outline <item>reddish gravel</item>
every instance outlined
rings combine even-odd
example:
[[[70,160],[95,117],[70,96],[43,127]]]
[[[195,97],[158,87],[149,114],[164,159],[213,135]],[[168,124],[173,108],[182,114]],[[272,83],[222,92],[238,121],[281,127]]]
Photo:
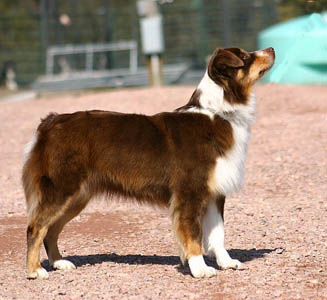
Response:
[[[51,111],[66,112],[89,109],[101,109],[150,114],[164,110],[171,110],[185,103],[193,91],[193,87],[168,87],[160,89],[134,89],[110,92],[94,92],[50,95],[28,102],[6,103],[0,101],[0,294],[0,299],[228,299],[327,299],[327,120],[327,86],[293,86],[261,85],[257,87],[258,117],[253,129],[247,162],[245,186],[241,193],[229,198],[226,205],[226,245],[232,256],[244,262],[246,269],[237,271],[230,270],[218,272],[217,277],[208,279],[195,279],[191,277],[188,267],[181,267],[167,212],[128,204],[107,202],[102,199],[92,202],[88,208],[65,228],[59,243],[64,255],[79,267],[71,272],[51,271],[49,280],[27,280],[25,268],[25,204],[20,181],[24,145],[32,138],[34,130],[41,118]],[[46,260],[44,249],[40,256]],[[49,270],[48,261],[42,264]],[[208,260],[209,264],[215,266],[214,261]]]

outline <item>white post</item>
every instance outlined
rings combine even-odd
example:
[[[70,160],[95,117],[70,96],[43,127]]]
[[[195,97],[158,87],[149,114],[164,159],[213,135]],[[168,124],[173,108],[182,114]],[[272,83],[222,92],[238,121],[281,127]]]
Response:
[[[86,67],[87,71],[92,71],[93,69],[93,52],[94,51],[90,50],[86,53]]]
[[[153,86],[157,87],[161,86],[161,82],[160,67],[160,60],[159,55],[151,55],[150,59],[151,61],[152,74]]]
[[[162,65],[162,60],[161,55],[164,50],[164,43],[162,23],[162,17],[159,13],[156,1],[150,0],[140,0],[137,2],[139,13],[139,15],[143,17],[140,21],[141,31],[142,48],[143,52],[147,57],[147,62],[149,77],[149,81],[150,85],[155,86],[161,86],[163,82]]]
[[[53,73],[54,63],[54,55],[50,49],[47,49],[46,66],[46,71],[47,75],[53,75],[54,71]]]
[[[133,47],[131,47],[130,52],[130,72],[132,73],[136,73],[137,71],[137,58],[138,54],[137,49],[137,45],[133,43]]]

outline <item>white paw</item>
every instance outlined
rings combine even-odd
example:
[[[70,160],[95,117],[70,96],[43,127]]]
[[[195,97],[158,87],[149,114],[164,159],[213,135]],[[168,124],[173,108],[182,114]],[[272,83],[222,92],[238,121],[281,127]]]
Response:
[[[43,268],[38,268],[36,271],[29,274],[28,273],[28,278],[31,279],[38,279],[36,278],[43,279],[48,279],[49,277],[48,272]]]
[[[221,268],[224,269],[240,269],[242,268],[242,264],[239,260],[235,259],[232,259],[228,260],[228,261],[221,264],[220,265]]]
[[[191,268],[191,272],[193,276],[193,277],[198,278],[208,277],[206,278],[212,277],[217,275],[217,270],[212,267],[206,266],[205,267],[199,268],[195,270],[192,270]]]
[[[205,263],[202,255],[198,256],[194,256],[189,259],[188,263],[192,274],[195,278],[210,277],[216,276],[217,272],[217,270],[213,268],[206,265]]]
[[[76,269],[76,266],[71,262],[67,260],[61,259],[62,260],[58,260],[54,262],[53,267],[54,268],[60,270],[67,270]]]

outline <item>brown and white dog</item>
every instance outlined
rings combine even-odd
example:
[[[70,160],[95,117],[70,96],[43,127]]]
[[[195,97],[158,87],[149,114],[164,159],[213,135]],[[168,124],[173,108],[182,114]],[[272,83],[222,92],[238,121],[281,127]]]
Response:
[[[48,273],[40,265],[40,248],[43,242],[51,265],[56,269],[75,269],[74,264],[62,258],[57,245],[58,236],[67,222],[79,214],[93,196],[101,194],[120,195],[134,199],[140,202],[170,207],[175,235],[180,248],[182,262],[187,259],[193,277],[208,277],[216,275],[216,269],[207,266],[203,258],[203,253],[215,255],[218,267],[236,269],[241,266],[241,262],[230,257],[224,246],[224,227],[223,216],[225,196],[237,191],[241,186],[251,125],[255,114],[255,98],[252,91],[253,84],[273,65],[275,56],[273,48],[250,53],[238,48],[216,49],[211,58],[206,73],[187,104],[173,112],[165,112],[150,116],[102,111],[86,111],[69,114],[51,114],[41,121],[35,137],[28,150],[22,176],[28,211],[27,244],[27,265],[29,278],[48,278]]]

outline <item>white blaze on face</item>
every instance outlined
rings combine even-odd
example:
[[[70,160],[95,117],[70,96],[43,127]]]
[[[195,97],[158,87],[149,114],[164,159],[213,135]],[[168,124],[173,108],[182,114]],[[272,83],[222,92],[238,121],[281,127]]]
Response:
[[[265,57],[269,56],[268,52],[267,52],[263,50],[260,50],[255,52],[256,56],[267,56]]]

